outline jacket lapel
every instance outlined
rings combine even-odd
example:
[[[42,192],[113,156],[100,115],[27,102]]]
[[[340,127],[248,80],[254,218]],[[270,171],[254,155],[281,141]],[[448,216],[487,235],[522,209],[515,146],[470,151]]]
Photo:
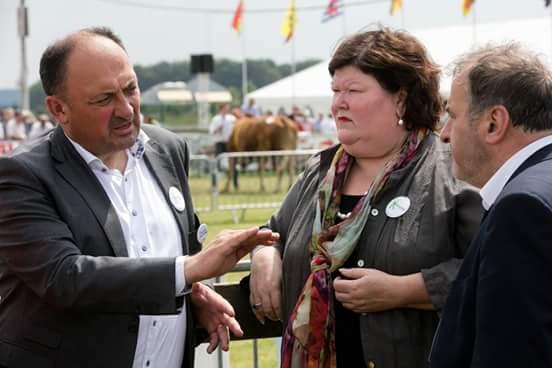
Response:
[[[170,198],[169,192],[172,187],[176,188],[181,193],[183,193],[178,180],[176,169],[170,157],[162,148],[159,144],[152,139],[150,139],[145,146],[144,158],[149,170],[157,181],[170,208],[177,222],[181,234],[182,244],[184,254],[188,254],[187,238],[189,225],[186,216],[188,210],[186,207],[182,213],[177,211]],[[184,205],[188,206],[189,202]]]
[[[55,168],[59,173],[81,196],[84,201],[88,204],[105,233],[113,249],[115,255],[121,257],[128,257],[128,254],[123,232],[116,212],[103,188],[93,172],[75,149],[62,130],[59,126],[54,132],[51,139],[52,150],[51,150],[54,161]]]

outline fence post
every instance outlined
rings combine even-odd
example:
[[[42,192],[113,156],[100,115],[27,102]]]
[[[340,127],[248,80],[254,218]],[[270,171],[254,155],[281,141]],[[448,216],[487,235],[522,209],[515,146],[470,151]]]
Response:
[[[210,210],[213,211],[218,207],[218,170],[219,157],[217,156],[213,159],[209,160],[210,171],[211,175],[211,199]]]

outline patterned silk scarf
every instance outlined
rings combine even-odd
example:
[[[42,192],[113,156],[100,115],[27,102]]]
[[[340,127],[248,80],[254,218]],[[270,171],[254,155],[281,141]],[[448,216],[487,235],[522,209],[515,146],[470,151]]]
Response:
[[[347,154],[341,146],[335,154],[329,169],[319,188],[319,199],[314,222],[310,248],[312,256],[311,263],[311,272],[292,312],[284,333],[282,353],[282,368],[336,368],[335,331],[333,297],[334,293],[331,274],[344,264],[355,248],[369,215],[372,201],[381,190],[392,172],[404,166],[414,157],[416,150],[427,134],[427,130],[419,130],[409,133],[396,158],[389,161],[373,182],[367,193],[356,205],[348,218],[336,225],[335,218],[340,206],[341,192],[348,172],[354,161],[353,157]]]

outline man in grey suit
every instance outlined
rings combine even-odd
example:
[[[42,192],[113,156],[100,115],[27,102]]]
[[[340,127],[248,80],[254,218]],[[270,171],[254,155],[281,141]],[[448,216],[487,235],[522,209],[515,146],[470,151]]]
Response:
[[[0,161],[0,367],[60,367],[192,367],[195,322],[209,332],[210,352],[218,345],[228,349],[228,329],[237,334],[241,333],[232,308],[223,298],[198,281],[226,272],[257,243],[270,244],[279,236],[269,231],[254,229],[223,232],[202,252],[197,232],[198,221],[194,214],[187,180],[188,152],[186,144],[171,133],[155,126],[140,126],[140,95],[136,76],[121,40],[107,28],[90,28],[71,34],[48,47],[41,59],[40,72],[48,109],[60,125],[52,133]]]

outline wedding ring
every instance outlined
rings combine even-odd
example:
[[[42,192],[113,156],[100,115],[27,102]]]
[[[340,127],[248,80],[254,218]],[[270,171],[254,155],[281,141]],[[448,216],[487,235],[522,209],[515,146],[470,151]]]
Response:
[[[263,303],[255,303],[257,304],[252,304],[252,308],[255,309],[259,308],[262,304]]]

